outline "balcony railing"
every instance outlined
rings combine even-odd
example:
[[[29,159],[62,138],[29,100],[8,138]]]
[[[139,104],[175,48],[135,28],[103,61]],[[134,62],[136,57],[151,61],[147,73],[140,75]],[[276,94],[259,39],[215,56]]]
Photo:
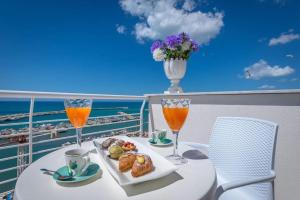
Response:
[[[36,101],[71,99],[69,98],[89,98],[95,101],[107,100],[129,102],[139,102],[140,106],[137,110],[133,110],[129,112],[118,112],[117,114],[101,116],[93,116],[89,117],[87,124],[84,128],[83,140],[88,140],[99,137],[123,134],[131,136],[143,136],[144,132],[147,128],[147,113],[145,107],[147,99],[143,96],[111,95],[62,93],[42,92],[5,91],[0,91],[0,100],[10,101],[23,100],[30,100],[28,113],[22,113],[23,121],[8,123],[3,119],[0,123],[0,131],[7,127],[7,135],[0,135],[0,156],[0,197],[13,190],[16,180],[23,170],[35,160],[48,153],[61,148],[66,145],[75,143],[76,139],[74,128],[69,124],[69,120],[65,118],[42,120],[36,120],[34,109]],[[22,130],[12,133],[12,130]]]
[[[90,120],[98,120],[99,123],[88,123],[84,131],[84,138],[98,137],[114,133],[116,134],[120,133],[125,134],[124,129],[140,135],[149,127],[149,132],[155,129],[165,129],[167,126],[163,116],[160,103],[162,98],[177,96],[191,98],[190,112],[183,128],[180,134],[180,141],[189,141],[203,143],[207,143],[209,139],[211,130],[215,121],[217,116],[239,116],[256,118],[276,122],[279,126],[276,149],[275,168],[277,176],[275,183],[275,195],[276,199],[296,199],[300,194],[297,188],[300,182],[299,173],[299,139],[300,119],[299,115],[300,111],[300,90],[270,90],[268,91],[251,91],[188,93],[167,95],[165,94],[155,94],[139,96],[105,95],[83,94],[59,93],[18,92],[12,91],[0,91],[0,100],[5,98],[8,102],[16,98],[29,100],[26,111],[28,115],[26,120],[9,123],[0,122],[0,130],[5,128],[9,124],[9,128],[15,127],[28,126],[28,130],[26,129],[23,134],[26,138],[26,142],[15,143],[3,146],[0,146],[0,188],[1,192],[13,189],[18,176],[17,172],[21,172],[30,164],[29,160],[30,156],[33,161],[46,154],[56,149],[61,148],[63,144],[75,142],[75,134],[72,127],[63,127],[68,131],[59,133],[59,137],[49,130],[42,130],[36,131],[36,126],[49,123],[54,124],[65,123],[69,121],[64,117],[38,120],[36,116],[40,99],[90,98],[101,100],[140,101],[140,103],[137,109],[128,114],[132,115],[131,119],[128,118],[123,121],[105,121],[105,118],[114,117],[118,118],[124,116],[116,114],[103,116],[97,115],[90,116]],[[4,135],[0,137],[0,141],[14,136]],[[20,154],[16,150],[26,150]],[[149,121],[147,118],[149,112]]]

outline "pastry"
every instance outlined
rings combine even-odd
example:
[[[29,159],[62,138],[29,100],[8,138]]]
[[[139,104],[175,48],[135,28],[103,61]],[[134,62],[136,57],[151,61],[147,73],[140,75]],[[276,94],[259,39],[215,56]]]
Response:
[[[109,152],[109,156],[114,159],[119,159],[119,158],[124,152],[124,151],[120,146],[116,145],[111,145],[113,146],[110,146],[108,150]]]
[[[129,142],[125,142],[122,146],[123,150],[128,151],[132,151],[136,149],[136,147],[133,143]]]
[[[103,147],[101,148],[107,149],[111,144],[117,140],[118,139],[113,138],[109,138],[107,139],[104,141],[103,141],[101,146]]]
[[[131,173],[133,177],[137,177],[141,176],[150,172],[154,169],[153,164],[151,158],[147,155],[140,154],[136,156],[136,159],[132,167],[132,169]]]
[[[136,155],[132,153],[125,153],[119,157],[119,170],[122,172],[124,172],[132,168],[133,165],[136,159]]]
[[[123,147],[121,146],[126,142],[124,140],[118,139],[112,143],[116,145]]]

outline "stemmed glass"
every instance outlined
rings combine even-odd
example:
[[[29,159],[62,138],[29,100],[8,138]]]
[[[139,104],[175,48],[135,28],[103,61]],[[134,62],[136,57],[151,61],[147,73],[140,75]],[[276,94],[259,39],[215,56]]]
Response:
[[[169,127],[172,131],[175,136],[175,144],[173,152],[173,155],[167,156],[168,159],[175,164],[180,165],[178,164],[183,164],[187,162],[187,159],[184,158],[178,154],[178,136],[179,132],[183,125],[185,121],[189,111],[189,107],[191,100],[189,99],[185,99],[180,98],[176,99],[162,99],[161,103],[163,111],[164,117]]]
[[[86,123],[88,118],[91,111],[92,101],[91,99],[66,99],[64,102],[66,113],[72,125],[76,128],[77,139],[77,143],[81,148],[82,136],[82,129]]]

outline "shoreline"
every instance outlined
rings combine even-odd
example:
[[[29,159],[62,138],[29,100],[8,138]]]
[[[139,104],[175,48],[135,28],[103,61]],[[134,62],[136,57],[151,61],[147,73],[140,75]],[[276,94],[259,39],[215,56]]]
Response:
[[[0,118],[0,123],[2,122],[18,120],[23,119],[29,117],[29,113],[18,113],[16,114],[1,115]],[[33,113],[33,116],[39,116],[52,115],[61,114],[65,113],[65,110],[57,110],[59,111],[55,111],[37,112]],[[129,108],[127,107],[107,107],[103,108],[93,108],[93,110],[126,110]]]
[[[34,137],[38,137],[43,134],[50,134],[51,139],[52,138],[56,138],[61,133],[63,133],[74,128],[68,120],[66,121],[61,122],[54,124],[48,123],[44,123],[40,124],[40,123],[32,128],[32,133]],[[105,117],[105,116],[93,119],[88,119],[85,127],[89,127],[98,126],[109,124],[127,122],[131,122],[139,119],[139,116],[130,114],[123,112],[119,111],[121,112],[118,112],[118,116],[111,116]],[[29,134],[29,129],[28,127],[25,127],[21,128],[7,128],[0,130],[0,141],[7,140],[11,141],[8,143],[19,143],[26,139]],[[52,111],[50,113],[56,112],[54,113],[61,112],[59,111]],[[5,145],[0,143],[0,146]]]

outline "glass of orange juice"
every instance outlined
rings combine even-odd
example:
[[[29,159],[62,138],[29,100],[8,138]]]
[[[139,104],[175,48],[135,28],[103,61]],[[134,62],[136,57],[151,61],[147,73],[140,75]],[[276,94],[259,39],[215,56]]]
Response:
[[[82,129],[86,123],[88,119],[89,115],[91,111],[92,101],[91,99],[66,99],[64,102],[66,113],[70,121],[74,128],[76,128],[77,139],[77,143],[81,148],[82,136]]]
[[[164,117],[168,125],[172,132],[175,136],[175,143],[174,147],[173,154],[167,157],[170,161],[177,165],[182,164],[187,162],[187,160],[178,154],[178,136],[179,132],[183,125],[185,121],[189,111],[189,107],[191,100],[189,99],[183,99],[180,98],[176,99],[162,99],[161,103]]]

